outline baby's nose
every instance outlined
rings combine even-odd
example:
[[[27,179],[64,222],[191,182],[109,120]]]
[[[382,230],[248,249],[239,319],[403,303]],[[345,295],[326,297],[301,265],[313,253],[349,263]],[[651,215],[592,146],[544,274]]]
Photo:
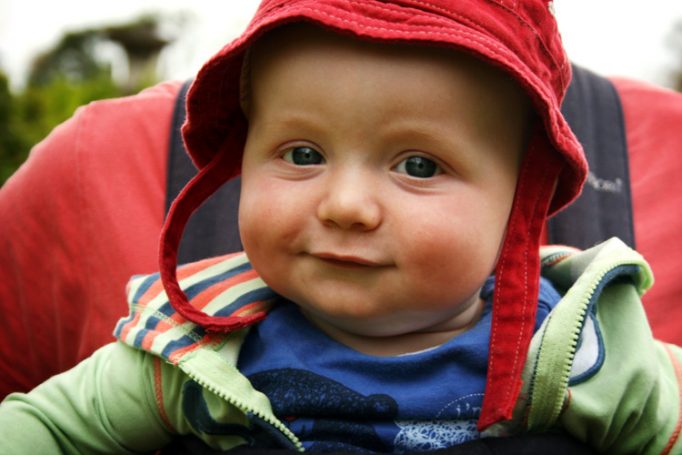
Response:
[[[377,228],[381,223],[382,213],[377,186],[373,184],[371,175],[355,172],[345,172],[332,175],[328,180],[324,195],[319,204],[317,214],[321,222],[328,226],[334,226],[346,230],[370,231]]]

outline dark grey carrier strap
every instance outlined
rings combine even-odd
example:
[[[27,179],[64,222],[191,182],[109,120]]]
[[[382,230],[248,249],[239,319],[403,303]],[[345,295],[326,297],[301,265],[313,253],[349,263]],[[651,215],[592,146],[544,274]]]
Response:
[[[228,182],[199,208],[187,223],[178,254],[178,264],[186,263],[209,257],[242,250],[238,231],[237,218],[240,189],[239,178]],[[178,95],[173,115],[168,162],[167,196],[165,209],[167,213],[171,203],[190,179],[198,172],[185,150],[181,134],[181,127],[185,120],[186,114],[185,105],[186,93],[192,81],[187,81],[183,85]]]
[[[574,66],[572,81],[562,107],[563,113],[584,148],[590,169],[588,180],[579,199],[567,209],[551,219],[548,224],[548,236],[550,242],[586,248],[614,236],[618,237],[630,246],[635,247],[627,146],[622,108],[619,97],[613,85],[608,80],[580,67]]]

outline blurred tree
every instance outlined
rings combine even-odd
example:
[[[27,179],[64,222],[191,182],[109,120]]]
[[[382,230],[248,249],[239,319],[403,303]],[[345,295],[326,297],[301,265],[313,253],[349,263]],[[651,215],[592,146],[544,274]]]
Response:
[[[26,151],[30,147],[30,143],[26,139],[20,132],[20,128],[18,120],[15,114],[16,104],[9,89],[8,77],[0,71],[0,185],[4,182],[25,159]]]
[[[105,28],[104,31],[108,39],[122,46],[127,56],[129,72],[127,85],[132,89],[156,79],[156,68],[160,51],[171,42],[159,36],[159,19],[154,16],[144,16],[133,22]]]
[[[9,89],[7,77],[0,72],[0,186],[25,159],[31,146],[41,140],[57,125],[71,116],[77,107],[98,99],[111,98],[133,93],[157,82],[156,65],[160,51],[173,40],[161,37],[158,31],[161,17],[148,15],[124,24],[87,29],[66,33],[53,48],[35,58],[29,72],[25,89],[14,96]],[[104,61],[98,53],[104,44],[120,46],[128,61],[128,79],[118,83],[113,79],[111,63]]]
[[[55,47],[46,52],[39,55],[33,60],[28,79],[28,87],[45,86],[57,79],[63,79],[75,84],[97,76],[102,73],[110,73],[110,68],[97,60],[96,49],[97,44],[102,41],[103,37],[101,31],[89,29],[75,32],[70,32],[64,35]]]

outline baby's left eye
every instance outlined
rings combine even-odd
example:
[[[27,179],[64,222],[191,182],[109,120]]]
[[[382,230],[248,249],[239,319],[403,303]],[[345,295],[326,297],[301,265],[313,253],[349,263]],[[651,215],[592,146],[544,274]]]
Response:
[[[422,156],[418,156],[411,156],[402,161],[394,168],[396,172],[407,174],[412,177],[426,179],[442,173],[440,166],[432,160]]]
[[[324,163],[325,159],[318,151],[310,147],[304,146],[296,146],[286,151],[282,157],[286,161],[299,166],[305,166],[318,165]]]

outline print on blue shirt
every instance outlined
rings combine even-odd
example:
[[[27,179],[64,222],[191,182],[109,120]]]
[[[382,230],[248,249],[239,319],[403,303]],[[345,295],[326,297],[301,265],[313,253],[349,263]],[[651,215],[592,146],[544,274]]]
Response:
[[[308,441],[307,449],[315,451],[337,451],[352,450],[359,446],[372,451],[386,451],[392,449],[378,435],[372,424],[376,422],[387,422],[390,426],[397,415],[397,403],[390,396],[383,394],[370,395],[366,397],[333,380],[309,371],[285,368],[263,371],[249,377],[254,387],[267,395],[272,402],[275,415],[281,416],[295,434],[304,441]],[[337,441],[353,441],[352,445]]]

